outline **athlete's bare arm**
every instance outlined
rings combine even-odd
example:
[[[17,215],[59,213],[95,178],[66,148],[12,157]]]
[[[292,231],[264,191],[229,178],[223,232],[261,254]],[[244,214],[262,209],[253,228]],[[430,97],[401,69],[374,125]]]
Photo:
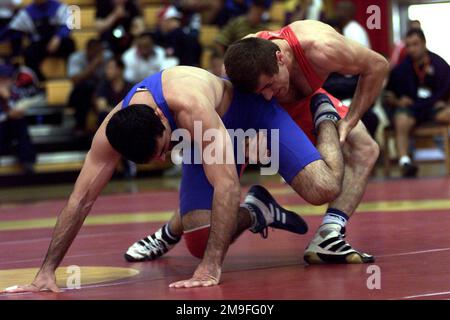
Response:
[[[56,284],[55,271],[61,262],[84,222],[98,196],[104,187],[109,181],[121,156],[110,146],[105,133],[106,121],[110,119],[110,114],[105,120],[95,135],[91,148],[88,153],[84,164],[78,177],[73,190],[65,206],[58,217],[56,225],[53,232],[52,239],[43,263],[32,284],[24,286],[20,286],[13,290],[8,290],[8,292],[24,292],[26,291],[35,292],[43,290],[59,291]]]
[[[186,86],[178,86],[178,93],[171,94],[167,101],[171,106],[175,104],[182,107],[178,107],[177,120],[179,126],[187,129],[194,137],[194,121],[200,121],[204,132],[209,129],[214,129],[218,135],[214,141],[216,153],[223,154],[222,163],[209,163],[203,158],[203,166],[207,177],[214,189],[211,218],[211,227],[207,247],[202,261],[191,279],[177,282],[170,285],[177,288],[215,285],[219,283],[222,263],[232,238],[236,231],[240,197],[240,187],[233,155],[226,160],[227,152],[233,152],[231,140],[216,110],[221,103],[223,94],[223,88],[216,88],[224,83],[221,79],[216,85],[191,77],[186,79]],[[196,141],[203,145],[203,151],[212,142],[206,141]]]
[[[298,21],[290,25],[293,30],[301,41],[303,48],[308,59],[319,76],[324,79],[334,72],[346,75],[361,75],[348,113],[344,121],[347,123],[349,129],[353,128],[374,102],[381,91],[383,83],[389,71],[389,66],[387,60],[382,56],[374,51],[367,48],[352,40],[347,39],[337,32],[331,27],[323,23],[315,21],[308,21],[302,22]]]

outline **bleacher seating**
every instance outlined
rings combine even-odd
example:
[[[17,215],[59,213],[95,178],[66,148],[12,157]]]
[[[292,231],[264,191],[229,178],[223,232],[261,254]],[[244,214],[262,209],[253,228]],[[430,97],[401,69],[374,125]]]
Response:
[[[45,82],[45,86],[47,98],[47,102],[49,106],[65,106],[67,103],[69,95],[72,89],[72,81],[65,79],[59,80],[49,80]]]
[[[156,27],[158,20],[158,14],[162,8],[162,6],[148,6],[143,9],[143,13],[145,25],[149,28],[153,28]]]
[[[199,39],[201,44],[203,48],[208,48],[212,46],[217,35],[220,31],[220,30],[217,26],[211,25],[202,25],[201,29],[200,30],[200,34]]]
[[[285,19],[285,13],[284,4],[282,1],[276,2],[274,1],[270,9],[269,13],[271,21],[277,23],[283,23]]]
[[[98,33],[94,30],[86,30],[83,29],[79,30],[74,30],[72,33],[72,37],[75,43],[76,49],[77,50],[84,50],[86,47],[87,43],[90,39],[97,38],[98,38]]]
[[[81,168],[86,152],[86,145],[79,150],[71,150],[70,146],[80,146],[74,142],[73,132],[74,122],[72,108],[59,108],[67,105],[69,95],[72,89],[72,82],[67,78],[66,69],[66,63],[60,58],[48,58],[43,61],[41,67],[47,81],[43,83],[47,97],[47,104],[28,111],[31,120],[30,133],[34,143],[38,145],[41,151],[38,155],[38,159],[35,169],[37,173],[72,171],[77,171]],[[77,50],[84,50],[89,39],[97,38],[98,34],[95,27],[96,0],[59,0],[69,5],[76,5],[80,7],[81,29],[71,31]],[[209,68],[211,49],[215,38],[219,31],[218,27],[210,25],[203,25],[200,34],[200,42],[204,48],[201,60],[201,65],[205,70]],[[137,0],[141,7],[146,27],[150,29],[156,27],[158,20],[158,14],[165,4],[163,0]],[[270,30],[279,29],[284,19],[284,9],[282,1],[275,1],[270,11],[271,21]],[[20,169],[12,156],[0,157],[0,176],[20,173]],[[170,165],[166,163],[157,163],[138,167],[142,170],[164,169]],[[0,54],[8,54],[10,49],[8,44],[0,44]],[[33,0],[22,0],[22,7],[31,4]],[[50,143],[57,144],[57,147],[44,147]],[[90,113],[89,122],[95,121]]]
[[[66,72],[66,62],[63,58],[51,57],[47,57],[41,64],[41,70],[45,78],[49,80],[54,79],[56,79],[65,78],[67,73]]]

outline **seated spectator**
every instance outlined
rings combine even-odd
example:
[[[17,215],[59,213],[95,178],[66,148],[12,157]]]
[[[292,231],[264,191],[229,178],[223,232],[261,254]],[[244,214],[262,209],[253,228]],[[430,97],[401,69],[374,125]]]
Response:
[[[202,23],[202,13],[207,12],[214,6],[214,1],[196,0],[172,0],[171,2],[175,7],[182,15],[181,24],[184,32],[198,39]]]
[[[253,0],[249,10],[245,16],[241,16],[230,20],[217,36],[215,40],[215,45],[218,51],[222,54],[224,54],[229,45],[236,41],[241,39],[249,34],[258,32],[263,30],[267,28],[267,26],[263,21],[263,16],[266,9],[264,0]]]
[[[154,43],[166,49],[166,56],[178,58],[180,65],[199,66],[202,49],[197,36],[191,34],[183,28],[181,23],[182,15],[174,6],[169,6],[164,8],[159,15],[159,19],[157,28],[153,35]]]
[[[14,141],[17,141],[17,147],[18,159],[25,173],[29,174],[33,172],[33,165],[36,159],[35,152],[28,131],[28,126],[25,117],[25,108],[17,103],[21,97],[17,93],[14,81],[14,71],[12,66],[4,64],[0,66],[0,154],[8,153]]]
[[[116,57],[108,60],[105,67],[105,75],[97,88],[95,95],[95,105],[98,116],[98,124],[100,125],[103,121],[108,113],[124,98],[133,85],[124,79],[124,64],[120,58]]]
[[[212,21],[212,24],[215,24],[221,27],[226,25],[231,19],[247,14],[254,0],[224,0],[223,6],[217,13],[215,17]],[[264,0],[264,6],[266,10],[270,8],[273,1],[271,0]]]
[[[104,78],[104,74],[105,62],[111,58],[112,54],[109,50],[105,50],[100,40],[96,39],[90,39],[87,44],[86,50],[74,52],[69,58],[67,70],[67,75],[71,80],[73,84],[73,89],[69,98],[69,106],[75,108],[75,115],[76,125],[75,130],[80,133],[84,132],[86,128],[86,120],[89,110],[94,110],[93,105],[93,96],[98,84],[100,80]]]
[[[121,54],[131,46],[134,37],[140,34],[144,31],[145,27],[141,12],[139,8],[134,0],[96,0],[96,26],[98,31],[101,35],[101,39],[108,44],[109,49],[113,51],[116,54]]]
[[[8,27],[7,34],[3,34],[1,38],[9,36],[13,45],[13,55],[16,56],[23,53],[25,60],[25,64],[33,70],[41,80],[44,78],[40,70],[40,64],[46,57],[51,56],[66,58],[74,51],[74,43],[70,36],[70,30],[67,26],[68,16],[67,6],[55,0],[34,0],[32,4],[19,11],[17,15],[13,18]],[[22,52],[22,35],[28,35],[31,44]]]
[[[7,26],[11,20],[14,15],[16,10],[18,9],[22,2],[22,0],[0,0],[0,29],[1,29]]]
[[[441,57],[427,50],[425,34],[419,29],[412,29],[407,33],[405,41],[407,56],[399,65],[392,70],[386,90],[385,101],[388,108],[387,112],[391,117],[395,130],[395,138],[399,162],[404,177],[411,177],[417,175],[417,168],[412,162],[408,152],[410,133],[413,128],[419,124],[431,121],[438,121],[449,123],[448,108],[443,103],[450,87],[450,67]]]
[[[402,40],[394,45],[394,48],[391,55],[389,59],[390,65],[391,70],[396,66],[403,61],[407,54],[406,49],[405,42],[402,38]],[[408,26],[407,30],[416,29],[421,29],[421,25],[420,21],[416,20],[411,20],[408,22]]]
[[[142,81],[145,77],[169,67],[174,66],[178,64],[178,59],[166,57],[165,50],[162,48],[154,44],[151,35],[147,34],[141,34],[136,40],[134,46],[129,49],[123,54],[122,59],[125,65],[125,72],[124,74],[125,80],[131,83],[136,83]]]
[[[99,127],[109,112],[123,99],[134,84],[127,82],[124,78],[124,64],[118,56],[109,60],[106,65],[105,72],[105,77],[99,85],[96,92],[95,99],[95,103],[98,116],[98,125]],[[136,164],[128,160],[122,159],[122,165],[124,169],[123,174],[125,178],[132,178],[136,176],[137,172]]]

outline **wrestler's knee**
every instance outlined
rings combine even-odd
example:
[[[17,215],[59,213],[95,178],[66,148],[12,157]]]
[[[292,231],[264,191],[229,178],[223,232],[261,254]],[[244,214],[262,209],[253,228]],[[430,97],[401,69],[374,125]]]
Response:
[[[337,198],[341,192],[342,186],[342,181],[338,181],[334,175],[330,171],[322,160],[311,163],[298,173],[291,182],[291,187],[304,199],[312,205],[322,205],[330,202]]]
[[[183,234],[185,241],[187,247],[189,251],[193,256],[202,259],[204,254],[208,240],[210,227],[211,215],[211,210],[194,210],[189,212],[182,215],[182,221],[184,233]]]
[[[209,236],[210,227],[211,226],[207,225],[200,228],[194,230],[184,231],[184,237],[187,248],[191,254],[193,256],[197,258],[202,259],[204,255],[206,248]]]
[[[349,137],[347,146],[345,146],[348,150],[346,153],[344,150],[344,160],[346,164],[351,165],[357,166],[371,170],[378,158],[380,153],[380,149],[378,144],[370,135],[362,124]]]

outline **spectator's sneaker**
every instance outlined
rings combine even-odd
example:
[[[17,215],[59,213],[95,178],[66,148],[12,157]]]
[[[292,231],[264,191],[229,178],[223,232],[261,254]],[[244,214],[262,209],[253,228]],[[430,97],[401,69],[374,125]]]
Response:
[[[418,169],[418,167],[410,163],[407,163],[401,166],[402,172],[402,177],[407,178],[413,178],[417,177]]]
[[[270,227],[286,230],[294,233],[301,234],[307,233],[308,227],[305,221],[298,215],[295,212],[289,211],[283,208],[278,204],[267,190],[261,186],[255,185],[248,192],[245,198],[243,206],[249,210],[255,217],[255,225],[249,230],[255,233],[261,233],[264,239],[267,237],[267,228]]]
[[[375,262],[374,257],[368,254],[360,252],[354,249],[344,240],[345,236],[345,229],[336,224],[329,224],[321,227],[316,234],[311,242],[305,250],[304,259],[307,263],[312,264],[352,264],[371,263]]]
[[[146,237],[138,241],[131,246],[124,255],[125,259],[130,262],[139,262],[143,261],[154,260],[160,257],[166,253],[176,245],[180,241],[181,237],[176,238],[168,234],[167,227],[168,229],[168,224],[166,224],[153,234]]]

